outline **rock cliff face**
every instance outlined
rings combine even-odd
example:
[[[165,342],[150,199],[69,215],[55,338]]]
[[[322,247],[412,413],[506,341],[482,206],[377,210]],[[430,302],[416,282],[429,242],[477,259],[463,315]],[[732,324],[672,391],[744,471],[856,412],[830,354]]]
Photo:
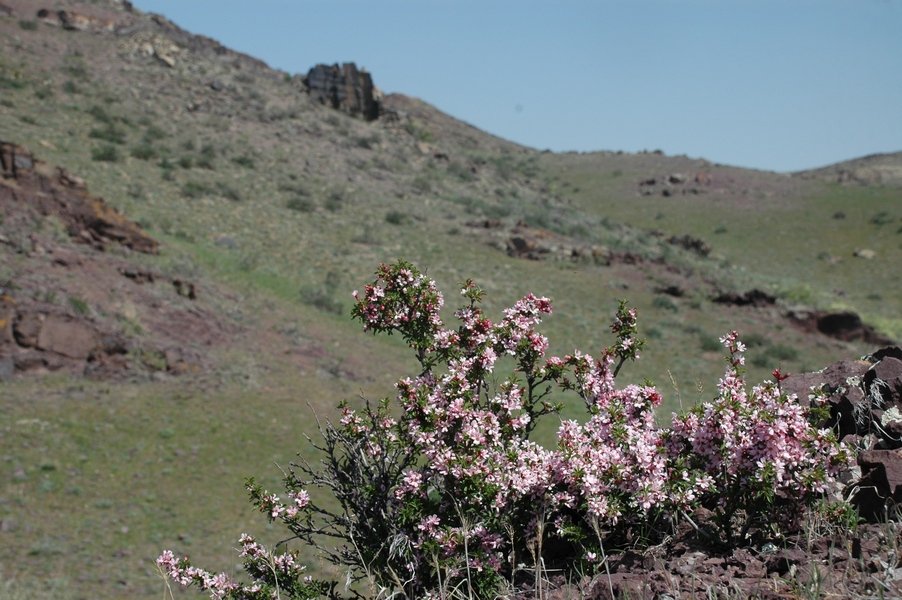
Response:
[[[321,103],[342,111],[352,116],[372,121],[378,118],[380,113],[380,95],[374,86],[370,74],[363,70],[359,70],[354,63],[345,63],[341,65],[317,65],[310,70],[304,82],[309,91],[311,97]]]

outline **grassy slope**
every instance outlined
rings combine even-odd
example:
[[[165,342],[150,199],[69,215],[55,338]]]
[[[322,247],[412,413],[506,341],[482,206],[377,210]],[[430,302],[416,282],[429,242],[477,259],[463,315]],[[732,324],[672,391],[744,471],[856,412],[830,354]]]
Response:
[[[166,271],[212,282],[224,291],[220,310],[250,327],[264,329],[280,341],[261,355],[258,348],[233,348],[203,379],[155,383],[101,383],[54,378],[5,384],[0,405],[0,444],[4,478],[0,493],[0,516],[9,531],[1,532],[0,575],[64,579],[77,596],[149,597],[162,591],[150,561],[164,547],[187,553],[209,568],[231,568],[237,560],[231,549],[242,530],[258,533],[270,544],[283,533],[269,528],[245,504],[241,482],[249,474],[275,486],[281,464],[306,445],[300,432],[312,432],[307,400],[325,415],[340,397],[390,394],[392,380],[411,371],[400,344],[364,336],[348,319],[299,303],[299,290],[318,291],[349,309],[349,291],[368,281],[375,263],[403,257],[429,269],[454,306],[456,282],[472,275],[489,293],[487,308],[491,315],[529,291],[554,297],[556,312],[546,327],[556,353],[578,347],[594,352],[607,342],[606,323],[619,297],[628,296],[639,308],[652,343],[642,362],[625,374],[637,381],[648,376],[666,390],[668,410],[680,404],[668,384],[671,371],[687,403],[710,392],[721,370],[720,351],[709,351],[711,338],[735,327],[756,336],[761,366],[751,365],[754,379],[781,361],[792,370],[817,367],[865,349],[804,336],[767,315],[729,310],[692,295],[664,309],[651,290],[663,276],[656,270],[515,260],[473,238],[465,222],[480,217],[525,218],[565,231],[582,222],[587,240],[609,239],[601,218],[701,237],[713,243],[716,253],[744,270],[719,268],[723,260],[696,264],[699,273],[785,288],[824,304],[848,303],[897,334],[898,280],[878,274],[899,257],[897,225],[870,225],[872,214],[895,211],[893,191],[852,189],[805,182],[789,196],[735,207],[706,197],[673,199],[636,197],[634,184],[643,177],[694,167],[677,159],[649,156],[544,155],[474,132],[416,102],[405,107],[413,117],[409,128],[398,131],[363,123],[306,102],[279,72],[235,72],[201,55],[172,69],[122,54],[115,38],[59,31],[40,24],[35,32],[17,27],[17,18],[0,17],[8,42],[0,49],[3,89],[0,123],[1,136],[26,145],[52,164],[62,164],[88,181],[91,190],[140,220],[166,244],[160,259],[141,258]],[[313,369],[298,371],[282,349],[296,329],[326,350]],[[89,137],[107,114],[125,134],[118,163],[91,159],[106,142]],[[217,76],[236,86],[256,108],[221,106],[201,81]],[[156,126],[158,158],[144,161],[129,154]],[[212,99],[214,111],[188,112],[184,108],[189,96]],[[852,260],[849,247],[875,248],[879,257],[869,264]],[[621,232],[626,246],[655,250],[632,230]],[[214,148],[213,169],[196,166],[206,144]],[[844,257],[837,266],[816,259],[821,251]],[[476,180],[454,165],[477,165]],[[449,161],[433,158],[433,146],[449,154]],[[392,211],[405,215],[398,225],[386,221]],[[235,242],[235,250],[218,244],[224,235]],[[3,278],[14,277],[14,265],[3,265]],[[792,347],[805,347],[797,358],[785,358]],[[840,208],[848,215],[842,223],[831,217]],[[842,299],[830,295],[836,286],[848,292]],[[187,156],[194,162],[188,169],[176,165]],[[142,94],[122,84],[131,78]],[[161,155],[176,167],[160,168]]]
[[[643,157],[646,164],[639,168],[628,158],[591,153],[583,156],[558,156],[547,158],[548,169],[570,184],[572,198],[582,209],[639,227],[660,229],[675,235],[687,233],[712,243],[715,253],[742,270],[738,279],[750,285],[770,286],[771,290],[792,300],[824,307],[853,309],[893,338],[902,338],[897,299],[902,291],[902,280],[893,274],[902,256],[902,210],[898,207],[899,188],[869,188],[790,179],[786,176],[767,173],[756,174],[764,181],[771,180],[772,193],[753,189],[737,196],[707,195],[671,197],[638,195],[636,183],[645,177],[676,172],[706,172],[712,167],[699,161],[677,159],[665,166],[655,157]],[[876,250],[876,258],[870,261],[853,258],[853,252],[861,247]]]

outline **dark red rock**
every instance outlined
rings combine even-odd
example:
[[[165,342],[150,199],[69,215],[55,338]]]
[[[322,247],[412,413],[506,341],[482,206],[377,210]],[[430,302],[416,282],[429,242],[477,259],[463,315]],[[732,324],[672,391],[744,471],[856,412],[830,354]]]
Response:
[[[879,391],[884,403],[898,403],[902,406],[902,360],[891,356],[886,356],[872,367],[865,375],[864,379],[865,389],[871,391],[877,383]]]
[[[797,566],[807,563],[810,555],[798,548],[787,548],[767,558],[766,565],[768,574],[776,573],[782,576],[787,574],[792,566]]]
[[[879,485],[881,492],[885,492],[887,496],[892,496],[896,502],[902,502],[902,448],[893,450],[867,450],[859,453],[858,462],[862,469],[863,474]]]

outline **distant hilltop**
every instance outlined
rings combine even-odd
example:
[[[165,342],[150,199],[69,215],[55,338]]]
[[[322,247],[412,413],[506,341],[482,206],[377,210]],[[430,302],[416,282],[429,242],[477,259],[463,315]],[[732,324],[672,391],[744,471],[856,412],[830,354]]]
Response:
[[[877,185],[902,186],[902,152],[875,154],[839,163],[816,169],[797,172],[792,175],[806,179],[814,179],[842,183],[850,183],[864,185]]]

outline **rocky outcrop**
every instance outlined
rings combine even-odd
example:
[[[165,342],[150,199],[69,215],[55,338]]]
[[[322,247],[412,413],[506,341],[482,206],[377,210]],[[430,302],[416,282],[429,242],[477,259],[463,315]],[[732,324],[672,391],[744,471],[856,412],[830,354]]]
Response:
[[[374,86],[370,74],[364,70],[359,70],[354,63],[345,63],[340,66],[319,64],[311,69],[303,81],[311,97],[323,104],[351,115],[369,121],[377,119],[380,113],[380,95]]]
[[[19,218],[28,213],[36,213],[42,216],[55,215],[61,220],[73,238],[102,250],[112,243],[120,244],[136,251],[153,254],[158,253],[158,243],[142,231],[139,226],[105,203],[103,199],[90,195],[84,182],[61,167],[53,168],[34,158],[31,152],[12,143],[0,141],[0,214],[15,213]]]
[[[115,20],[111,19],[105,19],[85,14],[70,10],[61,10],[39,9],[36,15],[39,21],[49,25],[61,27],[65,29],[77,31],[85,31],[98,33],[105,32],[113,32],[119,23]]]
[[[193,282],[160,274],[130,261],[131,250],[155,254],[159,245],[130,220],[87,192],[84,182],[64,169],[51,167],[14,143],[0,142],[0,264],[16,264],[15,269],[6,271],[0,290],[0,382],[19,375],[39,376],[53,371],[102,378],[197,372],[207,363],[200,348],[226,342],[234,330],[197,305],[200,288]]]
[[[791,376],[782,383],[784,392],[795,394],[804,402],[808,402],[819,393],[824,393],[830,410],[830,420],[822,425],[833,427],[841,441],[858,451],[857,464],[845,477],[845,487],[837,496],[850,500],[858,509],[862,517],[871,520],[881,520],[897,505],[902,504],[902,359],[902,347],[893,346],[879,350],[865,360],[845,360],[836,363],[819,372]]]

